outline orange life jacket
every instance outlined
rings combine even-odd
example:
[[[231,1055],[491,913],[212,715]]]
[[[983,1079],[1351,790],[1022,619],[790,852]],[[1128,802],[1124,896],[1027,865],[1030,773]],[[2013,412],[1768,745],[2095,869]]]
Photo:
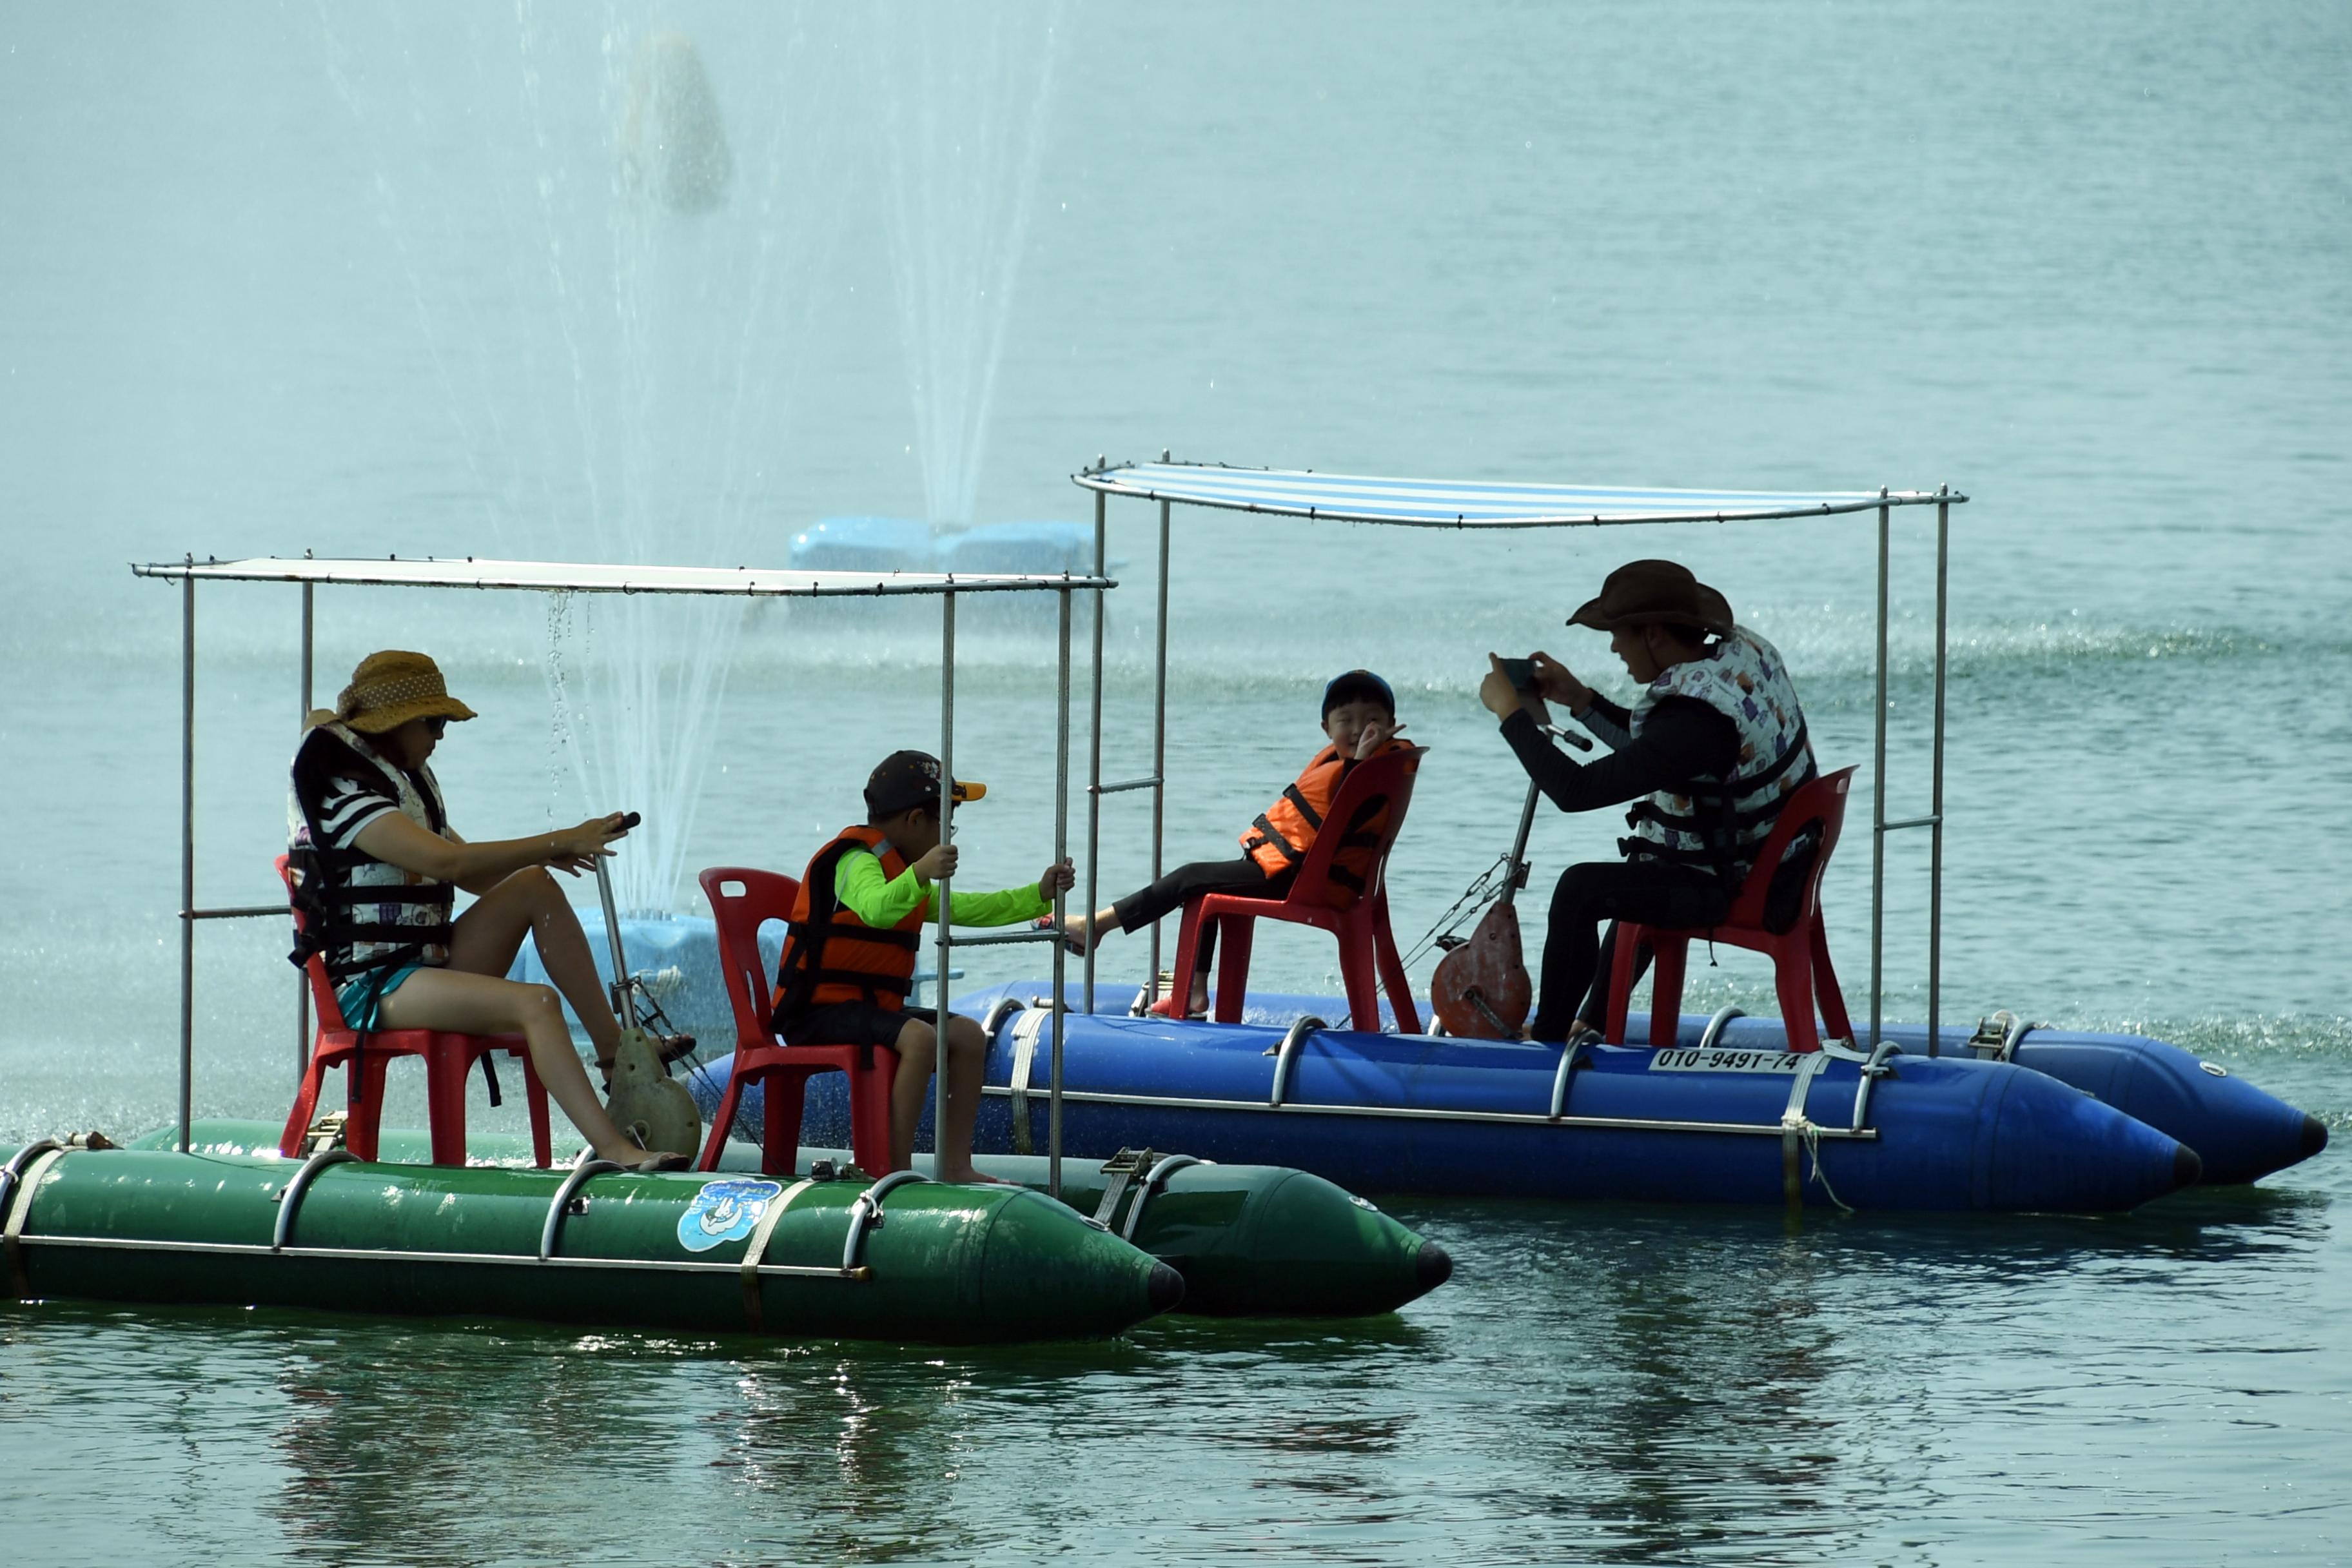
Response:
[[[872,928],[836,899],[835,873],[843,856],[865,848],[876,853],[887,879],[895,879],[909,864],[877,827],[861,825],[845,829],[813,858],[802,879],[791,910],[772,1009],[780,1034],[786,1020],[810,1009],[860,1000],[890,1011],[899,1011],[911,989],[924,920],[920,902],[892,928]]]
[[[1303,863],[1319,831],[1342,778],[1355,759],[1341,759],[1335,745],[1326,745],[1296,780],[1239,837],[1243,848],[1271,877]],[[1349,849],[1366,849],[1376,841],[1385,807],[1372,821],[1345,825],[1346,837],[1331,864],[1331,879],[1357,892],[1362,892],[1369,854],[1349,855]],[[1392,738],[1373,753],[1376,757],[1408,743]]]

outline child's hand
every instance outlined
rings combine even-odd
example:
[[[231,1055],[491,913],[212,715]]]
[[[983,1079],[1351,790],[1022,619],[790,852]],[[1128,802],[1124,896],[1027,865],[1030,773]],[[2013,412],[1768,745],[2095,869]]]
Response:
[[[956,869],[959,853],[951,843],[942,842],[919,858],[911,868],[919,882],[927,884],[951,879]]]
[[[1075,874],[1072,861],[1066,859],[1049,867],[1038,881],[1037,888],[1040,897],[1050,902],[1058,892],[1066,892],[1075,886]]]
[[[1572,714],[1581,714],[1591,704],[1597,693],[1574,675],[1570,669],[1544,652],[1538,651],[1530,656],[1539,695],[1565,703]]]
[[[1376,720],[1367,724],[1360,733],[1353,754],[1355,760],[1360,761],[1370,757],[1390,740],[1399,735],[1405,725]]]

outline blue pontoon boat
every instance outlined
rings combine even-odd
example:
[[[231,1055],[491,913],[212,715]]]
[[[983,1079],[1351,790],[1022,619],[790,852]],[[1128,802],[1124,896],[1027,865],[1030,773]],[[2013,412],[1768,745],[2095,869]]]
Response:
[[[1879,554],[1874,774],[1885,773],[1889,533],[1897,508],[1935,507],[1937,572],[1932,796],[1926,814],[1890,821],[1884,790],[1874,790],[1869,1022],[1819,1052],[1791,1053],[1778,1020],[1723,1015],[1683,1019],[1672,1048],[1615,1043],[1580,1048],[1395,1034],[1392,1016],[1356,1025],[1340,999],[1251,994],[1239,1024],[1143,1016],[1157,988],[1098,984],[1091,952],[1078,979],[1016,984],[957,996],[953,1008],[985,1019],[993,1037],[980,1146],[1018,1152],[1044,1142],[1036,1121],[1049,1110],[1067,1152],[1092,1155],[1139,1145],[1181,1146],[1213,1158],[1294,1163],[1356,1190],[1957,1210],[2119,1210],[2199,1180],[2246,1182],[2317,1152],[2326,1137],[2318,1121],[2163,1041],[2013,1024],[1967,1035],[1941,1023],[1940,941],[1948,511],[1967,498],[1948,489],[1792,494],[1440,482],[1236,468],[1166,462],[1091,467],[1075,479],[1096,495],[1096,559],[1106,558],[1108,497],[1158,503],[1161,569],[1153,754],[1148,774],[1106,783],[1101,755],[1102,648],[1096,636],[1086,893],[1094,909],[1104,798],[1130,791],[1152,795],[1153,875],[1162,871],[1160,801],[1166,786],[1166,589],[1171,507],[1191,504],[1292,517],[1435,528],[1508,529],[1781,519],[1875,511]],[[1931,834],[1927,1024],[1893,1026],[1882,1019],[1885,838],[1912,828]],[[824,1079],[811,1084],[806,1137],[836,1139],[846,1110]],[[1648,1020],[1635,1015],[1625,1037],[1647,1042]]]

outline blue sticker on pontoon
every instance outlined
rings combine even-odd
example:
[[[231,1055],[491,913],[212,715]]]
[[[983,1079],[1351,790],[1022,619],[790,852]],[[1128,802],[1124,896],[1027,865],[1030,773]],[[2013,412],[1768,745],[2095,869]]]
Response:
[[[759,1179],[731,1178],[706,1183],[691,1201],[677,1226],[678,1241],[688,1250],[698,1252],[749,1237],[772,1203],[781,1197],[783,1188],[779,1183]]]

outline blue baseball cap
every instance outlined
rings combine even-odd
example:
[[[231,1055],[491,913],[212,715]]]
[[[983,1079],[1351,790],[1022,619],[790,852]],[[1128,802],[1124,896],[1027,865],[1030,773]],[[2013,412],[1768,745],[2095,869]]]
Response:
[[[1366,700],[1376,702],[1393,718],[1396,709],[1392,689],[1383,679],[1366,669],[1358,668],[1346,672],[1328,683],[1322,700],[1321,716],[1327,718],[1333,709],[1352,701]]]

